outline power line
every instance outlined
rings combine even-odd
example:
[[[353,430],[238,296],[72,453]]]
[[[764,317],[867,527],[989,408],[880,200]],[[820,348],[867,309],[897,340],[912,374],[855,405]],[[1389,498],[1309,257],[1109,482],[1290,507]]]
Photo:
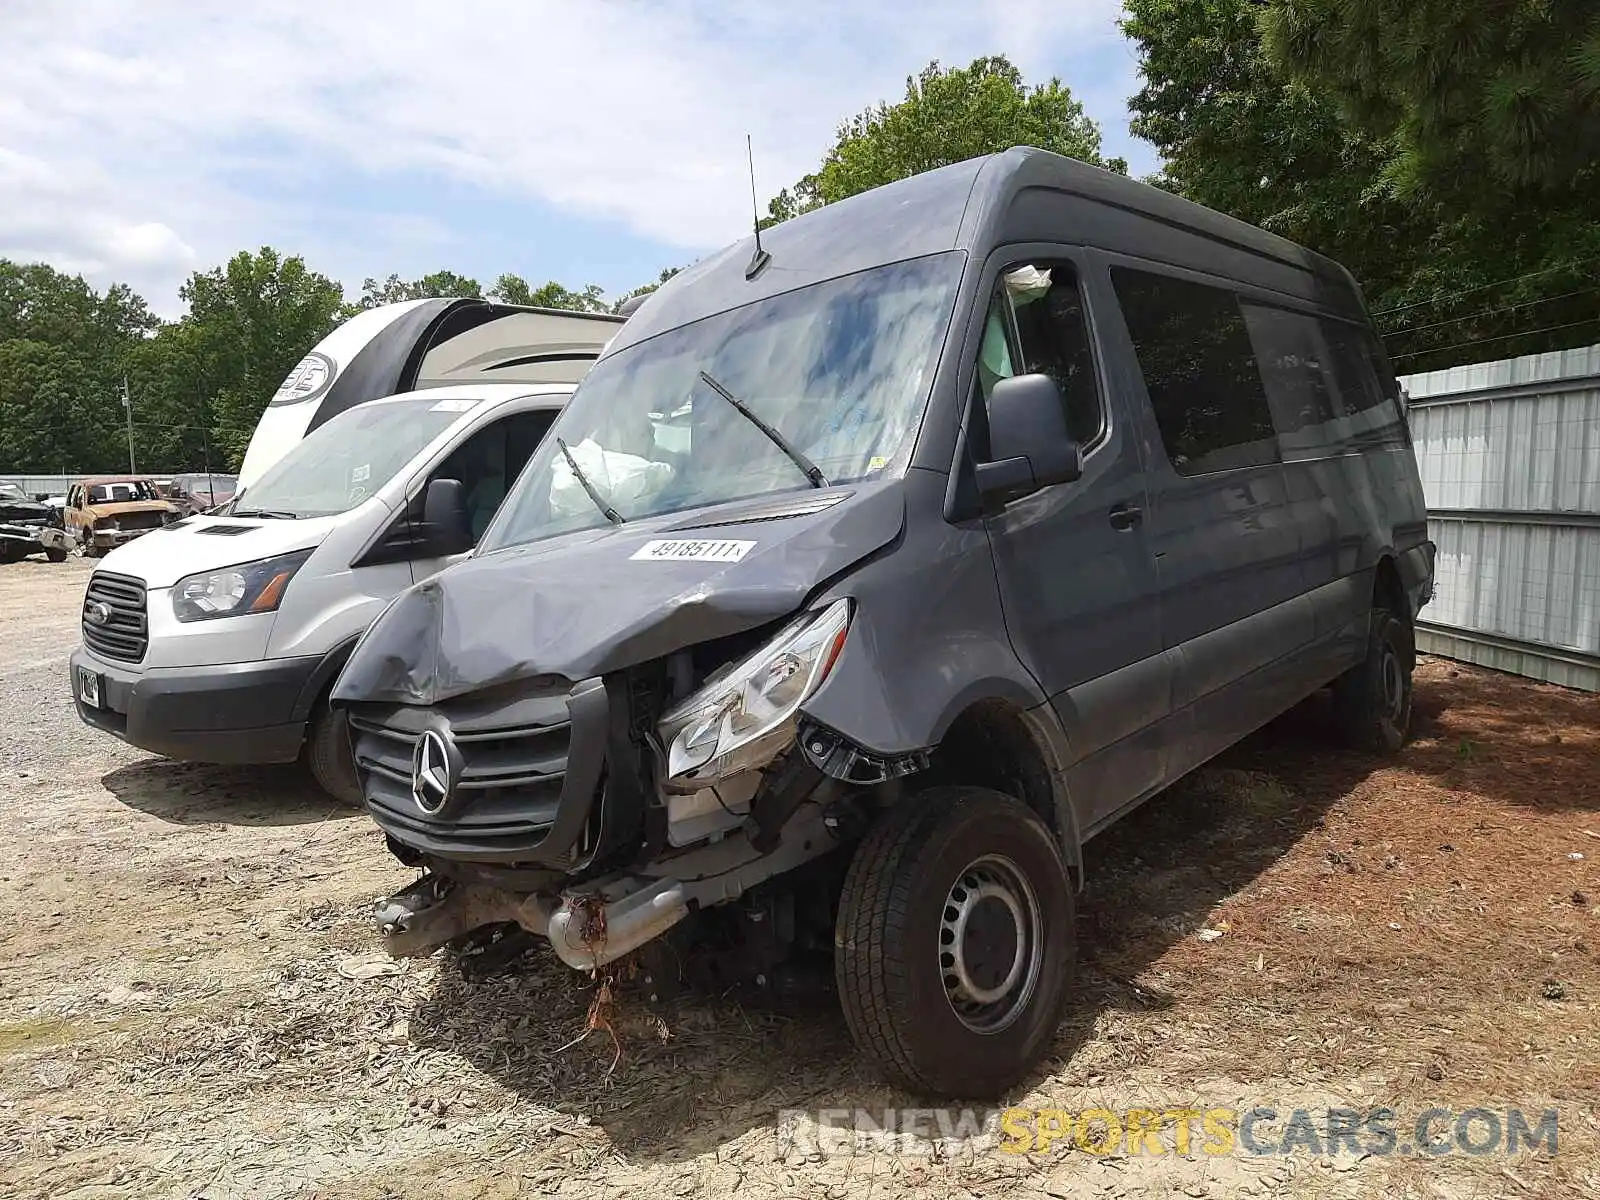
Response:
[[[1377,311],[1371,314],[1375,318],[1420,307],[1444,303],[1454,299],[1544,275],[1570,270],[1589,265],[1595,260],[1586,260],[1544,269],[1459,291],[1443,297],[1411,303]]]
[[[1471,338],[1447,345],[1426,350],[1415,351],[1392,357],[1391,361],[1399,361],[1425,355],[1442,353],[1465,346],[1487,344],[1515,338],[1534,337],[1543,334],[1556,332],[1600,321],[1600,315],[1580,320],[1533,330],[1511,333],[1488,338]]]
[[[1600,292],[1600,285],[1576,290],[1544,298],[1531,300],[1499,308],[1486,309],[1421,326],[1409,327],[1393,331],[1387,336],[1394,337],[1407,336],[1427,330],[1474,319],[1511,312],[1526,308],[1593,293]]]

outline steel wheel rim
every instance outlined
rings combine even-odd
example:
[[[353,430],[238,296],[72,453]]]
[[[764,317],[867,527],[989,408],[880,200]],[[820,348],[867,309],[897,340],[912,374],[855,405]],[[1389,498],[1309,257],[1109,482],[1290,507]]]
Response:
[[[1043,919],[1034,889],[1018,865],[1002,855],[986,855],[972,862],[957,875],[943,903],[937,935],[938,963],[947,1001],[962,1025],[976,1033],[991,1034],[1007,1028],[1022,1014],[1037,987],[1042,966],[1044,940]]]
[[[1404,704],[1404,680],[1398,656],[1392,647],[1386,647],[1381,662],[1382,693],[1385,713],[1389,720],[1398,725],[1402,715]]]

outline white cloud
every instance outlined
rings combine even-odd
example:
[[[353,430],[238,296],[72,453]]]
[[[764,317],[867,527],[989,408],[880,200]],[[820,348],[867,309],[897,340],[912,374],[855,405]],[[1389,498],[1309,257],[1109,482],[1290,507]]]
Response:
[[[281,198],[331,165],[366,173],[412,172],[619,222],[635,233],[692,251],[740,237],[749,220],[742,136],[753,133],[761,194],[766,196],[815,166],[839,118],[901,91],[904,76],[932,58],[961,63],[980,53],[1007,52],[1032,79],[1053,71],[1072,83],[1070,64],[1114,54],[1129,65],[1107,85],[1078,88],[1093,117],[1120,123],[1132,65],[1114,24],[1121,0],[906,0],[891,7],[819,0],[811,4],[528,0],[253,0],[251,5],[198,6],[187,0],[78,0],[72,5],[6,0],[0,31],[9,53],[0,82],[0,255],[29,255],[148,288],[158,308],[173,308],[176,283],[196,264],[297,231],[308,254],[318,242],[351,277],[388,272],[384,255],[401,242],[461,243],[472,230],[442,230],[402,195],[372,214],[357,237],[309,203],[257,197],[239,183],[241,166],[270,167]]]

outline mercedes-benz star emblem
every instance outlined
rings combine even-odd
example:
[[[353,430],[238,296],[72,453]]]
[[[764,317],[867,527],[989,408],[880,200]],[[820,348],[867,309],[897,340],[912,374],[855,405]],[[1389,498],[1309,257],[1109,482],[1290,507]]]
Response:
[[[419,810],[428,815],[437,814],[449,800],[453,788],[451,748],[444,734],[437,730],[429,729],[418,740],[413,755],[413,798]]]
[[[84,613],[84,618],[88,623],[98,626],[103,626],[109,623],[113,615],[113,611],[110,605],[103,601],[91,601],[85,604]]]

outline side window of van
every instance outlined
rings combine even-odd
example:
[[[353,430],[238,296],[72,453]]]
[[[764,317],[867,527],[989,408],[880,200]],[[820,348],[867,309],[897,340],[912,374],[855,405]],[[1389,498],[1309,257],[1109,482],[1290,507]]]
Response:
[[[1269,403],[1285,458],[1289,460],[1339,453],[1375,443],[1405,440],[1396,406],[1384,393],[1372,362],[1369,337],[1361,327],[1335,319],[1246,302],[1242,307],[1262,373]]]
[[[1096,380],[1087,324],[1077,277],[1071,263],[1053,260],[1015,266],[1002,274],[990,306],[981,345],[978,379],[986,403],[997,381],[1020,374],[1043,373],[1055,380],[1062,394],[1069,432],[1081,446],[1096,441],[1104,426],[1103,409]]]
[[[474,540],[480,537],[516,478],[553,422],[556,413],[552,410],[517,413],[494,422],[477,431],[432,472],[429,479],[449,478],[459,480],[462,484]]]
[[[1329,426],[1348,414],[1348,400],[1335,374],[1333,356],[1320,322],[1315,316],[1247,302],[1241,306],[1260,367],[1273,420],[1287,457],[1294,457],[1294,451],[1327,447]]]
[[[1204,474],[1277,461],[1279,453],[1267,397],[1238,299],[1232,291],[1139,270],[1114,267],[1111,274],[1168,457],[1179,475]]]

